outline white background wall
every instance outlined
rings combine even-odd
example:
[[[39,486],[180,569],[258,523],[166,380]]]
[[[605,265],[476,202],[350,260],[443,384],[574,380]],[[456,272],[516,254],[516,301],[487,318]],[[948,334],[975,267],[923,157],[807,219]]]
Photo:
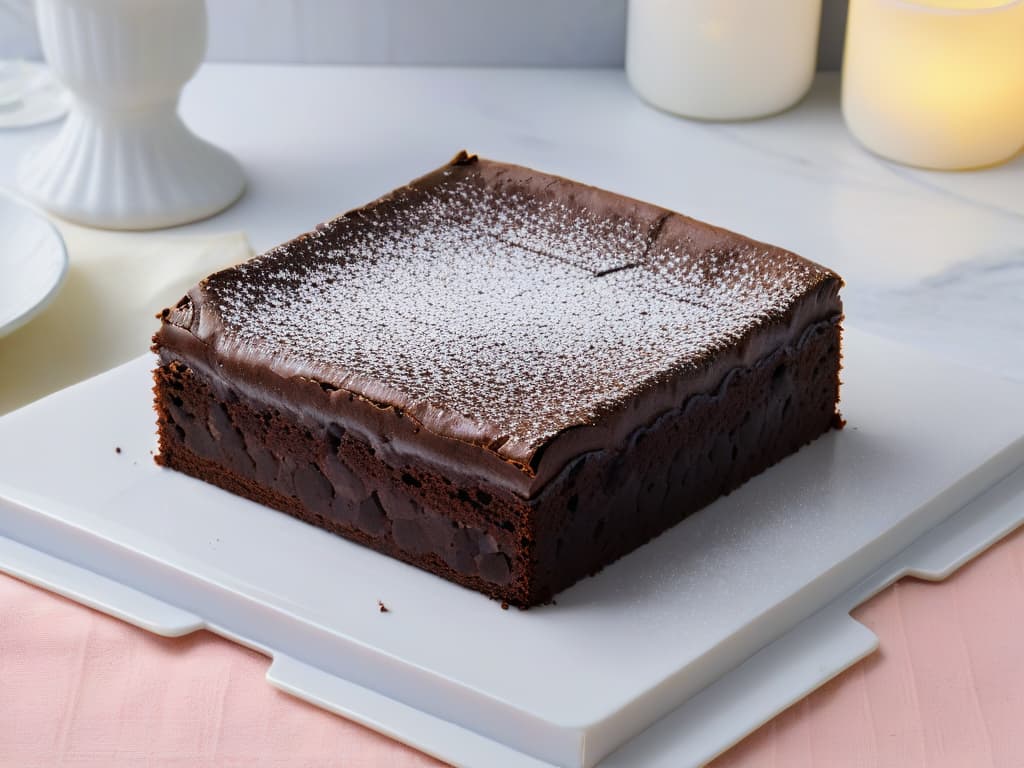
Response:
[[[626,0],[207,0],[210,20],[209,60],[327,63],[531,66],[621,66],[623,61],[626,9]],[[32,22],[31,0],[0,0],[0,57],[39,56]],[[847,0],[824,0],[819,66],[828,70],[839,67]]]

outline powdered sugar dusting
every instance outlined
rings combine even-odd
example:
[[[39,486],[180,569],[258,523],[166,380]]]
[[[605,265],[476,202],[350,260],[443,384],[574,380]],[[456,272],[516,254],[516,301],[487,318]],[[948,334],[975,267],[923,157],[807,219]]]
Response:
[[[595,423],[602,415],[672,373],[702,364],[709,356],[739,340],[759,324],[782,313],[825,274],[805,261],[756,246],[693,254],[684,243],[652,243],[660,223],[597,215],[561,202],[542,200],[517,190],[496,190],[455,178],[425,189],[406,189],[378,205],[354,213],[237,268],[214,275],[203,284],[207,306],[221,315],[225,343],[266,353],[337,387],[358,389],[358,382],[377,381],[409,403],[448,412],[536,448],[567,427]]]
[[[650,227],[634,220],[617,217],[597,216],[580,206],[570,206],[559,200],[544,200],[520,191],[500,193],[463,181],[455,181],[436,190],[431,204],[440,221],[462,221],[475,231],[483,230],[495,238],[535,253],[549,256],[598,274],[623,267],[640,259],[650,246]]]

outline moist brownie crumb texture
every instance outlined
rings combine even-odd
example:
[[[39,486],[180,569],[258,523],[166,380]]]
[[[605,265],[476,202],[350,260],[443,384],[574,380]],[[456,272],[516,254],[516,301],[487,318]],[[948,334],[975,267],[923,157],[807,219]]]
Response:
[[[462,156],[450,165],[238,267],[211,275],[165,315],[154,345],[162,363],[156,374],[162,462],[518,606],[536,603],[630,550],[836,424],[839,357],[840,280],[834,273],[795,255],[646,204],[523,168]]]

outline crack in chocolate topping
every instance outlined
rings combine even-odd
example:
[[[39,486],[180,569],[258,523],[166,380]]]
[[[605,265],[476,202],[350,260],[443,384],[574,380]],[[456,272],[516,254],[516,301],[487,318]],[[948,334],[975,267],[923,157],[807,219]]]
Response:
[[[565,430],[597,424],[635,398],[688,370],[696,371],[767,323],[784,323],[798,299],[839,277],[826,269],[790,253],[649,205],[532,170],[461,155],[451,164],[367,206],[333,220],[242,265],[212,275],[191,292],[191,304],[172,311],[168,321],[186,328],[221,356],[264,361],[283,378],[305,377],[406,412],[430,432],[483,446],[531,473],[544,447]]]

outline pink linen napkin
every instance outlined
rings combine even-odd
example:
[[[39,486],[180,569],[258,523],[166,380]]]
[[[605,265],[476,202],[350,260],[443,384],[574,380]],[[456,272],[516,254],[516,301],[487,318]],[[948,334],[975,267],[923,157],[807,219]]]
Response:
[[[438,762],[396,742],[277,691],[264,681],[268,659],[203,631],[177,640],[158,637],[0,574],[0,768],[163,766],[216,767],[339,766],[346,768],[437,766]],[[854,615],[879,635],[882,649],[782,714],[714,762],[714,768],[796,768],[874,766],[881,768],[1021,768],[1024,760],[1024,562],[1024,533],[1022,529],[940,585],[906,579],[858,609]]]
[[[0,573],[0,764],[1,768],[165,766],[204,768],[320,766],[417,768],[440,765],[434,759],[274,689],[264,679],[269,659],[206,632],[173,639],[156,636]]]

